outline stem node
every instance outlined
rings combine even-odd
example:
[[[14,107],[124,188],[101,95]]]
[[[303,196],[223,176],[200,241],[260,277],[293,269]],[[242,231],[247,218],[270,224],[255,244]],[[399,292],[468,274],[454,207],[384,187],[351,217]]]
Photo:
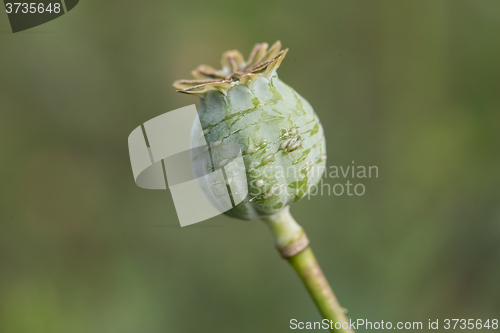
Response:
[[[346,317],[347,309],[341,307],[321,269],[309,245],[309,241],[303,229],[293,218],[289,211],[289,206],[274,215],[268,216],[262,218],[270,227],[275,238],[275,243],[281,255],[290,263],[301,279],[319,310],[324,318],[334,323],[330,326],[331,332],[354,333],[350,328],[343,328],[345,322],[349,323]],[[335,328],[337,321],[341,324],[339,329]]]

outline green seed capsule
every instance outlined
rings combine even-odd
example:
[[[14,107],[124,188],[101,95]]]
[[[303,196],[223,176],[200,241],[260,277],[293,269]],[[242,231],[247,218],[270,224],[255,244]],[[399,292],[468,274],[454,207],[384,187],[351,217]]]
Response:
[[[237,144],[242,151],[246,172],[247,184],[241,184],[248,187],[248,195],[244,200],[225,214],[242,219],[252,220],[264,216],[274,214],[286,206],[301,199],[320,179],[325,168],[326,152],[324,133],[318,117],[309,103],[293,89],[278,78],[276,71],[288,50],[280,51],[282,45],[277,41],[270,49],[266,43],[256,44],[246,63],[238,51],[226,51],[221,59],[223,69],[219,71],[205,65],[200,66],[192,73],[197,80],[179,80],[173,84],[182,93],[197,94],[200,98],[199,118],[207,141],[213,148],[223,143]],[[199,135],[193,133],[192,142],[197,142]],[[232,191],[236,188],[233,182]]]

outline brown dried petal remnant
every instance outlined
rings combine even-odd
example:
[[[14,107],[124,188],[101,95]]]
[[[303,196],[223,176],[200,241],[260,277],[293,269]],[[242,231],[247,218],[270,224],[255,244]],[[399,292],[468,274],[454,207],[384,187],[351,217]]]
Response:
[[[193,80],[176,80],[173,85],[179,92],[191,94],[205,94],[210,90],[220,90],[225,96],[228,89],[237,84],[246,84],[249,88],[253,81],[262,76],[268,79],[272,76],[280,65],[286,54],[289,49],[281,50],[281,41],[277,41],[268,49],[268,43],[256,44],[250,54],[246,63],[241,53],[237,50],[225,51],[221,60],[222,70],[217,70],[209,65],[201,65],[191,73],[196,78]]]

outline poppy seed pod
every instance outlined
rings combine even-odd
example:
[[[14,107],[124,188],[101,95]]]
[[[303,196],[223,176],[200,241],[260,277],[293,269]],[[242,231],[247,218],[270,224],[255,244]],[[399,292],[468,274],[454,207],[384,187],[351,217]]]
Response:
[[[247,60],[236,50],[224,52],[221,60],[222,70],[218,70],[206,65],[202,65],[192,72],[195,80],[179,80],[174,83],[179,92],[200,96],[199,118],[209,148],[218,147],[222,143],[235,144],[240,147],[245,167],[248,193],[245,198],[225,214],[242,219],[251,220],[274,214],[290,204],[303,198],[320,179],[324,170],[326,158],[326,149],[323,129],[318,118],[310,104],[292,88],[278,78],[277,71],[288,50],[281,50],[281,44],[278,40],[270,49],[267,43],[256,44]],[[193,131],[192,142],[199,140],[198,131]]]

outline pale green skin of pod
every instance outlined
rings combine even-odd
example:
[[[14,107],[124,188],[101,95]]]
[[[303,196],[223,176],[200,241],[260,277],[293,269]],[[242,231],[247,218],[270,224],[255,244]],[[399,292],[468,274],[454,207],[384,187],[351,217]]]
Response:
[[[207,132],[205,137],[208,144],[221,141],[225,143],[236,143],[241,149],[246,169],[248,192],[246,199],[224,214],[246,220],[253,220],[265,216],[274,214],[290,204],[296,202],[308,194],[312,186],[317,184],[323,175],[326,161],[326,147],[324,133],[318,117],[309,103],[293,89],[280,80],[275,75],[269,80],[262,76],[254,81],[249,88],[245,85],[235,85],[228,90],[226,96],[218,90],[211,90],[201,100],[198,113],[202,127]],[[284,140],[301,137],[302,142],[293,150],[282,149]],[[199,130],[192,129],[191,142],[199,141]]]

